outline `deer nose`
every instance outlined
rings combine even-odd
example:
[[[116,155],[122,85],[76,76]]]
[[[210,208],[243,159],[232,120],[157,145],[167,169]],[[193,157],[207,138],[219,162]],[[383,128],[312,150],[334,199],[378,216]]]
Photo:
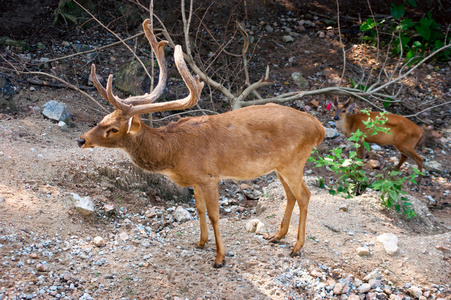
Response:
[[[339,116],[334,116],[334,120],[338,121],[339,120]]]
[[[85,142],[85,139],[81,138],[77,140],[78,146],[81,147],[85,144],[86,140]]]

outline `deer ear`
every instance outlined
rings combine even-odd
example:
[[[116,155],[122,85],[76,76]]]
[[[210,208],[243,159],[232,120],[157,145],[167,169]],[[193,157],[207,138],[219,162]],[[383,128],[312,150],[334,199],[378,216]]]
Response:
[[[355,103],[350,103],[349,106],[348,106],[346,111],[348,112],[346,113],[350,113],[355,109],[356,105]]]
[[[130,117],[128,121],[128,126],[127,133],[136,134],[140,131],[141,127],[141,123],[139,119],[139,118],[134,117]]]

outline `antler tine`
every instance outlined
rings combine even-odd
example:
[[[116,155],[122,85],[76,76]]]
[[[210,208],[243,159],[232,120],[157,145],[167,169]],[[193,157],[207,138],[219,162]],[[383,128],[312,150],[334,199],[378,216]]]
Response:
[[[132,106],[124,103],[120,98],[113,94],[112,90],[112,86],[113,76],[111,73],[108,78],[106,89],[106,100],[111,104],[117,109],[121,111],[124,115],[128,114]]]
[[[163,92],[166,86],[167,76],[167,71],[165,58],[164,53],[164,46],[170,42],[164,40],[164,41],[157,42],[157,41],[149,25],[151,20],[147,19],[142,24],[146,36],[155,54],[159,67],[160,72],[159,77],[159,81],[157,85],[154,90],[150,94],[146,93],[145,95],[130,97],[124,100],[125,103],[135,105],[139,105],[154,102]]]
[[[107,93],[106,89],[102,86],[98,79],[96,72],[96,69],[95,64],[92,64],[91,67],[91,78],[94,85],[99,92],[102,96],[104,98],[107,100]]]
[[[205,82],[200,82],[199,76],[192,76],[188,69],[183,57],[183,53],[182,49],[180,45],[176,45],[174,57],[177,68],[183,79],[190,91],[190,94],[185,98],[168,102],[160,103],[152,103],[135,106],[131,107],[128,113],[129,116],[148,113],[161,111],[178,110],[188,109],[196,104],[200,98],[201,92]]]

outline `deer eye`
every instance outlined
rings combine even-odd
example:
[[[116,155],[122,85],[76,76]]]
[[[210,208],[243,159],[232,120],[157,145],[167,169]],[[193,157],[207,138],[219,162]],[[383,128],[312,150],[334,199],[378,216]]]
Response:
[[[118,131],[119,130],[115,128],[111,128],[107,130],[106,133],[106,137],[107,137],[112,133],[117,133]]]

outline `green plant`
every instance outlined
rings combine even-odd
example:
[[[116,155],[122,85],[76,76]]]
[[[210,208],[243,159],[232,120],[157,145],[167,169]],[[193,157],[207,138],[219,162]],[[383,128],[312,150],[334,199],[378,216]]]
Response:
[[[412,209],[410,201],[402,195],[406,194],[402,189],[403,184],[407,177],[400,176],[402,173],[398,171],[389,171],[385,173],[376,175],[375,177],[370,179],[362,169],[363,164],[363,160],[357,157],[358,148],[364,146],[369,152],[369,145],[365,140],[368,135],[374,135],[381,132],[390,134],[389,128],[383,126],[387,121],[386,112],[381,112],[377,117],[363,122],[366,128],[365,133],[358,130],[347,139],[354,144],[356,151],[350,151],[347,156],[343,153],[343,149],[338,147],[330,150],[330,155],[324,156],[318,156],[318,150],[314,149],[309,161],[315,163],[315,167],[327,167],[335,173],[340,175],[337,181],[337,186],[333,187],[329,187],[329,193],[349,198],[362,194],[369,188],[376,190],[381,192],[381,205],[387,208],[395,207],[396,211],[406,214],[409,218],[416,215]],[[416,185],[415,177],[423,174],[413,167],[414,172],[411,174],[410,181]],[[320,188],[328,188],[323,178],[318,178]],[[362,111],[365,113],[369,116],[369,111]]]
[[[392,3],[390,9],[391,17],[377,22],[372,18],[368,19],[361,24],[360,31],[366,34],[363,38],[365,41],[375,45],[377,36],[376,30],[385,26],[389,34],[395,38],[392,43],[391,38],[385,39],[381,39],[382,46],[387,45],[391,46],[392,53],[396,55],[403,53],[404,57],[414,63],[419,62],[421,57],[430,52],[437,50],[442,47],[449,41],[449,37],[443,33],[438,23],[432,18],[432,14],[429,12],[418,21],[408,18],[404,18],[406,10],[404,4],[398,5]],[[437,55],[437,59],[448,60],[451,54],[451,50],[446,50]],[[415,0],[408,0],[408,4],[416,9],[417,6]]]

